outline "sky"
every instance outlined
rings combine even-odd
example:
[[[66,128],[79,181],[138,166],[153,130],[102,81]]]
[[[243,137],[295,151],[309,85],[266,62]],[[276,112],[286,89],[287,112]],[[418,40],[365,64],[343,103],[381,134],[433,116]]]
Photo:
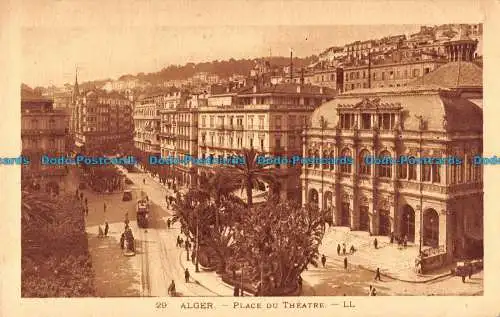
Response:
[[[143,0],[129,1],[81,1],[71,0],[47,1],[41,0],[24,5],[31,10],[22,10],[20,35],[22,74],[22,81],[31,86],[61,85],[74,82],[76,65],[79,70],[79,81],[86,81],[110,78],[115,79],[122,75],[158,71],[171,64],[182,64],[196,62],[269,56],[288,56],[291,47],[295,56],[306,56],[319,53],[330,46],[342,45],[358,40],[374,39],[390,35],[415,33],[422,24],[429,25],[444,23],[437,13],[431,23],[407,23],[403,21],[413,22],[410,16],[390,24],[370,23],[370,19],[351,18],[347,20],[340,18],[339,11],[347,2],[333,7],[313,5],[331,2],[305,1],[242,0],[224,1],[172,1],[156,2]],[[356,6],[347,7],[350,14],[356,13]],[[363,5],[364,9],[370,11],[370,5]],[[393,10],[393,6],[388,6],[385,11]]]

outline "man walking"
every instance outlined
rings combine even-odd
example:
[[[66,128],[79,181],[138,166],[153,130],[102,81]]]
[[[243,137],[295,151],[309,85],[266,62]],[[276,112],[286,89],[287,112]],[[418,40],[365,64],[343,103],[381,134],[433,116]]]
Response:
[[[106,238],[109,231],[109,225],[107,221],[105,223],[104,235]]]
[[[348,265],[348,261],[346,256],[344,259],[344,269],[347,270]]]
[[[374,242],[374,248],[377,249],[378,249],[378,242],[377,238],[375,238],[373,244]]]
[[[326,256],[323,254],[321,258],[321,261],[324,268],[325,268],[326,260]]]
[[[376,280],[381,281],[381,277],[380,270],[377,266],[375,278],[374,280]]]
[[[340,252],[341,248],[339,243],[337,246],[337,253],[340,257]]]
[[[107,206],[105,202],[104,203],[104,214],[106,212]]]
[[[185,282],[188,283],[190,278],[190,274],[187,268],[185,270]]]
[[[167,219],[167,228],[170,229],[171,225],[171,220],[169,219],[171,218]]]

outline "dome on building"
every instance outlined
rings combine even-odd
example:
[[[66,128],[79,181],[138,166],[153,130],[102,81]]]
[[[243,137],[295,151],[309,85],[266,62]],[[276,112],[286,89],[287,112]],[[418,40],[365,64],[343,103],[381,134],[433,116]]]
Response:
[[[323,104],[315,110],[311,118],[312,129],[321,129],[322,116],[326,122],[326,129],[331,129],[337,126],[339,119],[338,113],[339,109],[352,110],[356,112],[364,109],[381,112],[385,109],[400,109],[402,116],[400,124],[402,130],[411,130],[418,131],[423,121],[424,130],[441,132],[470,131],[482,131],[483,125],[482,108],[470,101],[461,97],[453,91],[445,89],[424,87],[416,87],[412,89],[406,88],[397,91],[393,88],[369,89],[351,91]]]
[[[444,88],[483,88],[482,68],[474,63],[461,61],[459,62],[450,62],[439,67],[435,70],[409,83],[408,86],[434,86]]]

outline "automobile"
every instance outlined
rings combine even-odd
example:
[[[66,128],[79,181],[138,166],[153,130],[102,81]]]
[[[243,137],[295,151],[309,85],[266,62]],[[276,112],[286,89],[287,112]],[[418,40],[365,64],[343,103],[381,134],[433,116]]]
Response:
[[[132,191],[130,190],[125,190],[123,193],[122,201],[128,201],[132,200]]]
[[[461,262],[457,262],[455,270],[455,276],[464,276],[468,275],[470,270],[471,264],[469,261],[459,261]]]

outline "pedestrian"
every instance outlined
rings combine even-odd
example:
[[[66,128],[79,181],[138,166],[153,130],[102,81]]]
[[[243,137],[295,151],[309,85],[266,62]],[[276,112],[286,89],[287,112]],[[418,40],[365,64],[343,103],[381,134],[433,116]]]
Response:
[[[125,235],[125,233],[122,233],[121,236],[120,241],[120,245],[121,249],[124,249]]]
[[[354,246],[352,245],[351,244],[350,253],[350,254],[354,254],[356,250]]]
[[[473,273],[473,269],[472,264],[469,265],[468,278],[471,279]]]
[[[107,221],[105,223],[104,235],[106,238],[109,231],[109,225]]]
[[[236,297],[238,297],[240,293],[240,290],[238,286],[235,286],[234,289],[233,295]]]
[[[180,245],[180,236],[177,236],[177,240],[176,245],[178,248]]]
[[[146,184],[146,181],[144,177],[143,180],[143,184]]]
[[[463,272],[461,278],[462,276],[462,282],[465,283],[465,279],[466,275],[465,272]]]
[[[168,289],[168,293],[170,296],[174,296],[176,293],[175,284],[173,279]]]
[[[102,227],[99,225],[98,228],[98,238],[102,238],[104,235]]]
[[[374,244],[374,248],[377,249],[378,249],[378,242],[377,238],[375,238],[373,244]]]
[[[342,251],[342,252],[345,257],[346,253],[346,248],[344,244]]]
[[[86,197],[85,199],[85,203],[86,207],[88,205],[88,201]]]
[[[326,261],[326,256],[323,254],[321,258],[321,260],[323,267],[325,267]]]
[[[167,228],[170,229],[171,225],[171,220],[169,219],[171,218],[167,219]]]
[[[408,236],[404,235],[403,240],[403,247],[406,248],[407,246],[407,241],[408,243],[407,237]]]
[[[376,288],[371,285],[370,284],[369,296],[376,296]]]
[[[391,244],[393,244],[394,240],[394,232],[391,232],[390,241]]]
[[[380,270],[377,266],[375,278],[374,280],[376,280],[381,281],[381,277]]]
[[[188,283],[190,278],[190,274],[187,268],[185,270],[185,282]]]
[[[340,252],[341,248],[339,243],[337,246],[337,254],[340,255]]]
[[[344,269],[347,270],[348,265],[348,261],[346,256],[344,259]]]
[[[104,212],[106,212],[107,206],[105,202],[104,203]]]

